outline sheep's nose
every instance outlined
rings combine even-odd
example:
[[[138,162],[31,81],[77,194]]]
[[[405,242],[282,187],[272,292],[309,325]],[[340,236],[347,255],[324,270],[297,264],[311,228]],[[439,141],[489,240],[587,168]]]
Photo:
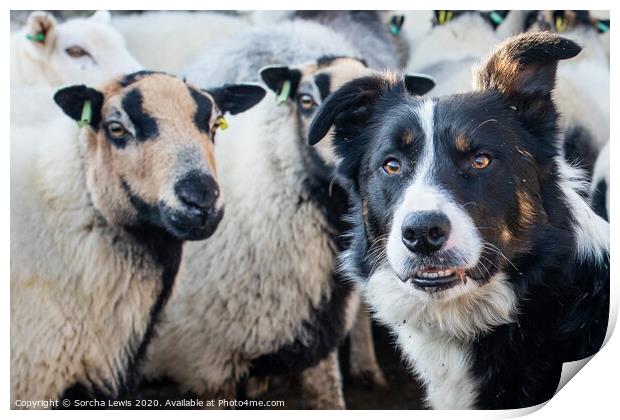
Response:
[[[444,245],[448,238],[450,233],[451,227],[449,219],[443,212],[414,212],[406,216],[401,227],[401,234],[404,245],[412,252],[420,254],[430,254],[439,250]]]
[[[219,188],[213,177],[208,174],[200,172],[199,173],[193,172],[185,176],[174,185],[175,193],[180,201],[184,204],[190,207],[194,207],[203,210],[207,209],[213,206],[219,196]]]

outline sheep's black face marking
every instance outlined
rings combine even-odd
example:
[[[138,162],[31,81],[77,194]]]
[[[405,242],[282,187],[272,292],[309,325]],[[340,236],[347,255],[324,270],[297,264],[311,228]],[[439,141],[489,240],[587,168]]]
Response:
[[[334,63],[336,60],[343,59],[353,59],[359,61],[364,67],[368,66],[366,61],[363,59],[355,57],[344,56],[328,55],[323,55],[317,59],[317,65],[320,67],[327,67]]]
[[[211,134],[211,127],[210,123],[212,114],[213,104],[207,96],[192,87],[189,87],[190,94],[196,103],[197,109],[195,114],[194,121],[199,130],[207,134]]]
[[[123,108],[133,123],[135,128],[135,138],[139,141],[144,141],[157,138],[159,134],[159,131],[157,121],[144,110],[143,105],[143,99],[142,95],[138,89],[133,89],[126,94],[122,101]]]
[[[314,81],[318,89],[320,94],[321,100],[324,100],[331,92],[331,78],[329,74],[323,73],[315,76]]]
[[[158,74],[162,75],[166,75],[166,73],[146,70],[142,70],[126,75],[118,82],[121,87],[126,87],[136,82],[145,77]]]

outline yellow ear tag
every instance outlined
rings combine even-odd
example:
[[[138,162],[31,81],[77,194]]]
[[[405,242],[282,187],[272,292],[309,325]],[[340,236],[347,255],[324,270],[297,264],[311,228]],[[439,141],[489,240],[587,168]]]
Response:
[[[222,130],[224,130],[228,128],[229,127],[228,123],[224,117],[223,116],[219,116],[217,120],[218,128]]]
[[[556,29],[559,32],[564,32],[567,26],[567,24],[566,20],[562,17],[558,16],[555,21]]]

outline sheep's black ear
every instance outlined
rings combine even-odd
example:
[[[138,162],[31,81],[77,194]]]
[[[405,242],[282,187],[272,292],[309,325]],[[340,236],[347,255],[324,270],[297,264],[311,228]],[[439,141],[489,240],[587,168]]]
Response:
[[[80,122],[83,116],[83,112],[86,101],[90,101],[91,107],[89,123],[93,129],[97,129],[101,120],[101,114],[104,97],[102,93],[96,90],[83,85],[76,85],[65,88],[59,90],[55,93],[54,98],[55,103],[62,109],[64,113],[74,120]]]
[[[266,93],[265,89],[260,86],[252,84],[238,84],[234,85],[225,85],[221,87],[206,90],[214,99],[218,108],[224,113],[228,112],[233,115],[243,112],[251,108],[262,100]]]
[[[541,118],[546,118],[550,115],[555,115],[551,94],[554,87],[558,61],[571,58],[577,55],[581,49],[575,42],[548,32],[534,32],[523,34],[510,38],[500,45],[481,65],[474,73],[474,89],[478,91],[495,90],[504,96],[511,107],[516,110],[519,117],[528,125],[534,127],[542,123]]]
[[[410,94],[415,95],[423,95],[427,93],[435,87],[435,82],[433,78],[427,75],[421,74],[406,74],[404,77],[404,82],[407,90]]]
[[[267,66],[260,69],[259,73],[261,78],[267,87],[277,95],[281,95],[285,82],[290,82],[290,89],[288,97],[293,99],[296,94],[302,75],[300,70],[284,66]]]
[[[396,81],[381,75],[374,75],[355,79],[346,83],[327,97],[320,107],[312,121],[308,133],[308,141],[310,145],[314,145],[324,138],[333,125],[346,138],[355,137],[355,132],[363,126],[368,118],[372,104],[379,98],[383,91],[389,89]]]

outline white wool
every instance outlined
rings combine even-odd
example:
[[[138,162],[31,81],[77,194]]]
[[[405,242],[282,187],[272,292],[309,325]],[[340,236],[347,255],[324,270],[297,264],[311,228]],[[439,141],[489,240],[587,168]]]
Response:
[[[210,12],[162,11],[153,11],[139,14],[119,15],[112,18],[112,26],[118,30],[125,38],[129,50],[144,67],[150,70],[164,71],[173,74],[177,74],[201,51],[208,48],[213,43],[221,39],[229,37],[242,30],[251,23],[240,17]]]
[[[121,253],[118,248],[124,237],[121,229],[102,222],[100,215],[92,205],[86,188],[82,154],[86,139],[79,134],[74,122],[67,119],[59,119],[48,125],[12,125],[11,135],[11,405],[16,399],[29,400],[56,399],[64,390],[77,383],[92,383],[115,392],[124,371],[127,355],[135,351],[146,328],[152,306],[161,288],[160,273],[150,258],[129,242]]]
[[[335,261],[333,245],[326,231],[326,221],[318,208],[309,201],[299,204],[296,199],[302,194],[300,156],[295,144],[296,134],[289,124],[273,123],[290,120],[287,107],[276,107],[274,96],[270,94],[262,103],[246,113],[229,118],[230,127],[217,138],[216,156],[220,186],[226,203],[226,214],[214,235],[207,241],[189,243],[186,247],[178,284],[165,310],[165,321],[161,325],[149,351],[146,376],[168,375],[184,386],[199,394],[218,391],[227,381],[236,381],[248,371],[250,361],[255,357],[276,351],[302,333],[302,322],[307,318],[312,306],[316,307],[330,292],[329,282]]]
[[[20,30],[11,34],[11,86],[57,86],[71,84],[99,85],[110,79],[119,75],[139,70],[141,67],[128,51],[121,35],[109,25],[109,12],[98,12],[88,18],[77,18],[59,24],[51,14],[44,12],[32,12],[25,26]],[[78,46],[87,52],[90,56],[72,57],[67,53],[67,49]],[[42,28],[46,28],[45,41],[39,42],[27,39],[26,35],[35,35]]]

